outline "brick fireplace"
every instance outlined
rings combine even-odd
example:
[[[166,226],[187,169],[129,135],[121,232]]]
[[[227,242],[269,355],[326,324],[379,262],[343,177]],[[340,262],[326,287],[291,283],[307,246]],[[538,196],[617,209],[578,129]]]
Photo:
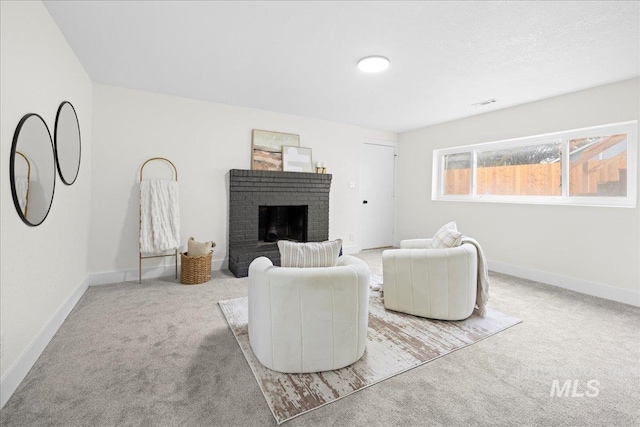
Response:
[[[275,265],[280,265],[280,256],[276,242],[280,239],[303,241],[323,241],[328,239],[329,223],[329,196],[332,176],[328,174],[243,170],[231,169],[230,174],[229,229],[229,268],[236,277],[247,277],[250,263],[259,256],[265,256],[271,259]]]

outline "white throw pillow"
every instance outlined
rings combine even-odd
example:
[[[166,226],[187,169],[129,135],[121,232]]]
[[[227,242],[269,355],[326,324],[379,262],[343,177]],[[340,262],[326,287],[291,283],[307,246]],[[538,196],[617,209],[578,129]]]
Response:
[[[206,255],[213,251],[213,247],[215,247],[216,243],[211,241],[207,242],[201,242],[195,241],[192,236],[188,241],[188,245],[187,256],[201,256]]]
[[[448,248],[460,246],[462,238],[462,234],[457,230],[456,221],[451,222],[446,224],[439,229],[434,236],[431,244],[433,248]]]
[[[338,239],[333,241],[300,243],[284,240],[280,240],[277,242],[281,257],[281,267],[331,267],[336,265],[338,260],[342,244],[342,240]]]

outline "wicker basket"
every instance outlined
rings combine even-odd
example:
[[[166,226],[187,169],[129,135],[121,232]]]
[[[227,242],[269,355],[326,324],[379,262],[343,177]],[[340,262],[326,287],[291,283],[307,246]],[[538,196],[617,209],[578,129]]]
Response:
[[[212,253],[200,256],[188,256],[188,253],[181,253],[181,283],[189,285],[196,284],[201,284],[210,280],[211,276],[211,267]]]

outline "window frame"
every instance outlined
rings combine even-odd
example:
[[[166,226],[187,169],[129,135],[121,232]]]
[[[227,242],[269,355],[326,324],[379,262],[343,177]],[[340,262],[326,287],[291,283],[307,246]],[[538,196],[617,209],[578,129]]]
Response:
[[[579,206],[636,207],[637,197],[637,121],[630,121],[596,126],[543,134],[469,145],[438,149],[433,150],[432,169],[432,201],[451,201],[505,203],[560,205]],[[517,148],[556,142],[560,142],[561,156],[561,196],[477,195],[477,169],[478,152],[490,151],[511,148]],[[627,134],[627,197],[585,196],[569,196],[569,182],[570,166],[568,149],[570,140],[589,137],[609,135],[623,133]],[[444,194],[445,179],[444,174],[444,157],[449,154],[471,153],[470,194],[462,195]]]

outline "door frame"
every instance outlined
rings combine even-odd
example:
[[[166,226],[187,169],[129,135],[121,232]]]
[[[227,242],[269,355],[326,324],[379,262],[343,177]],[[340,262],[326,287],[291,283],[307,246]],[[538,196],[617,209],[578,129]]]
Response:
[[[385,140],[363,137],[361,143],[360,167],[358,193],[359,197],[358,201],[359,207],[358,214],[360,225],[358,228],[359,238],[358,238],[360,250],[364,250],[363,239],[364,233],[363,226],[364,222],[362,221],[363,213],[362,202],[363,198],[362,189],[363,178],[362,174],[363,172],[364,150],[365,144],[392,147],[394,155],[393,174],[393,223],[392,225],[393,229],[392,234],[393,240],[392,245],[396,245],[395,223],[396,213],[396,199],[397,189],[396,185],[397,181],[397,158],[398,156],[397,141]]]

